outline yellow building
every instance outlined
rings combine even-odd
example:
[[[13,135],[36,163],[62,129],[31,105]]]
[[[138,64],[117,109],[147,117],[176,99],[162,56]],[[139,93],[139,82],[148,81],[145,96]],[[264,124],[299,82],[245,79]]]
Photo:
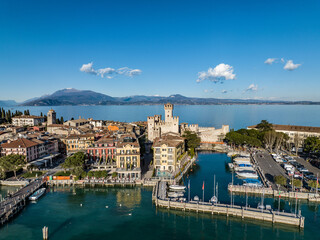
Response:
[[[66,137],[61,139],[63,141],[66,146],[67,153],[68,152],[74,152],[78,151],[85,150],[89,147],[93,146],[93,144],[95,140],[95,135],[93,134],[85,134],[83,135],[70,135]]]
[[[168,134],[154,140],[153,149],[154,152],[153,157],[153,164],[156,171],[156,176],[173,176],[180,165],[180,158],[185,151],[185,139],[181,137]]]
[[[119,135],[116,145],[116,158],[117,168],[118,178],[140,179],[141,177],[140,160],[140,147],[139,142],[134,133],[130,133],[132,134],[127,134]]]

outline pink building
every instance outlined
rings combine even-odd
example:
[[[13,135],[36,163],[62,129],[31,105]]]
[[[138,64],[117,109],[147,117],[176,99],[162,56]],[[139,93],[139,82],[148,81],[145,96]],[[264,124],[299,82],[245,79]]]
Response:
[[[116,151],[115,140],[113,137],[103,137],[96,141],[92,147],[88,147],[87,149],[87,153],[90,160],[95,160],[93,161],[101,160],[105,162],[108,162],[115,158]]]
[[[24,138],[20,138],[20,139],[6,143],[2,144],[1,147],[2,148],[1,153],[2,156],[13,154],[23,155],[26,156],[26,161],[29,162],[34,160],[38,158],[38,143],[32,141]]]

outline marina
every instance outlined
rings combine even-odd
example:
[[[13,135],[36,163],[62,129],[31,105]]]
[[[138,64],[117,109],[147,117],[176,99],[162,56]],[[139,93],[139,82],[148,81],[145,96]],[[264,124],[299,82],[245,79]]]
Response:
[[[154,187],[153,194],[153,200],[156,206],[171,209],[178,209],[182,211],[192,211],[213,214],[230,216],[239,217],[242,219],[252,219],[271,222],[273,224],[285,224],[297,226],[304,229],[305,218],[299,214],[295,214],[282,212],[271,210],[265,210],[257,208],[253,208],[226,204],[213,203],[201,201],[173,201],[169,198],[166,197],[167,193],[166,192],[167,187],[165,182],[160,182]]]

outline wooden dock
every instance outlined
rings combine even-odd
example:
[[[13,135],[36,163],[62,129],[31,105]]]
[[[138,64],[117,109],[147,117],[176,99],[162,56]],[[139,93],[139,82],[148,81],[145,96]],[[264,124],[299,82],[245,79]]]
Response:
[[[239,217],[243,219],[252,219],[271,222],[273,224],[285,224],[299,227],[304,229],[304,223],[305,219],[303,216],[290,213],[281,212],[270,210],[263,210],[256,208],[250,208],[242,206],[223,204],[214,204],[207,202],[198,202],[192,201],[188,202],[180,201],[173,201],[168,198],[164,198],[163,186],[159,191],[159,183],[153,188],[152,198],[156,206],[171,209],[178,209],[182,211],[191,211],[212,214],[231,216]]]
[[[37,180],[32,182],[26,186],[20,189],[14,193],[9,197],[5,198],[4,200],[0,202],[0,221],[1,225],[5,224],[8,221],[13,217],[19,213],[26,205],[29,196],[31,195],[46,183],[41,180]]]

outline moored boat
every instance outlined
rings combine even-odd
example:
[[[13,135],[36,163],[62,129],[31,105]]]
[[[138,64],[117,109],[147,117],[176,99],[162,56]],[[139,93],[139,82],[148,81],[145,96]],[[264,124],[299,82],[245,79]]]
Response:
[[[257,173],[255,171],[243,170],[244,171],[240,171],[236,172],[237,176],[243,178],[248,178],[257,179],[258,177]]]
[[[177,185],[170,185],[169,188],[173,190],[185,190],[186,187],[185,186]]]
[[[29,200],[34,201],[38,200],[45,192],[46,188],[42,188],[38,190],[32,194],[29,198]]]

